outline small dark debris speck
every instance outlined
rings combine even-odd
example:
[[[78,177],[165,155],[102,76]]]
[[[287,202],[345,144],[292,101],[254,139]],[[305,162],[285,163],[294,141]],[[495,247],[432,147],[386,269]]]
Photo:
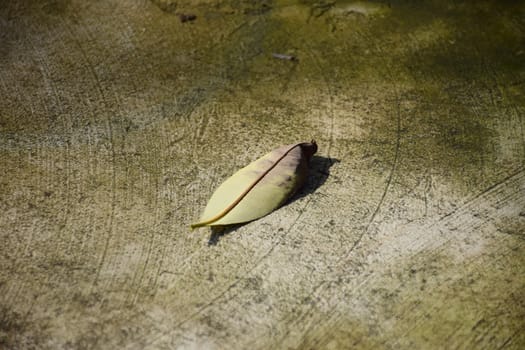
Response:
[[[178,14],[179,18],[182,23],[190,21],[194,21],[197,17],[196,15],[192,14]]]

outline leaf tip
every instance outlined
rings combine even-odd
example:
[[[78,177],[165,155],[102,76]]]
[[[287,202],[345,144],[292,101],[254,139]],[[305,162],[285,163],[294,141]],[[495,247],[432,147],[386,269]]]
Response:
[[[317,151],[318,149],[318,146],[315,140],[313,140],[309,143],[307,142],[300,144],[300,145],[304,153],[309,160]]]
[[[205,226],[205,224],[200,222],[199,223],[195,223],[190,225],[190,227],[192,231],[196,229],[197,228]]]

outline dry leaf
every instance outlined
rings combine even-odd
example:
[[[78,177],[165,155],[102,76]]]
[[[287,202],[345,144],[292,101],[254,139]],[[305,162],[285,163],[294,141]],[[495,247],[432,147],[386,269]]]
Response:
[[[227,225],[242,223],[254,220],[268,214],[286,202],[304,183],[307,177],[309,160],[317,150],[317,144],[313,141],[309,143],[302,143],[280,147],[251,163],[238,171],[219,186],[210,199],[198,223],[192,224],[191,227]]]

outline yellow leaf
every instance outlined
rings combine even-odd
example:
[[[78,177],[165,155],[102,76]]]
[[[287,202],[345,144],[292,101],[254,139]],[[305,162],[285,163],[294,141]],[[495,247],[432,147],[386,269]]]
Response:
[[[266,215],[280,206],[296,192],[305,182],[308,171],[308,164],[311,157],[317,150],[317,144],[313,141],[309,143],[301,143],[279,147],[238,171],[219,186],[210,199],[198,223],[192,224],[192,228],[207,226],[229,225],[251,221]]]

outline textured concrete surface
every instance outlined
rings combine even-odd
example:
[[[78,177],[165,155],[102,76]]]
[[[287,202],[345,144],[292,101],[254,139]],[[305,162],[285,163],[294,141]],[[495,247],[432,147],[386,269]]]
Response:
[[[515,1],[334,2],[312,1],[156,1],[2,0],[0,12],[0,349],[102,348],[143,349],[182,348],[237,349],[387,349],[394,348],[523,349],[525,345],[525,3]],[[266,217],[211,238],[209,228],[191,232],[187,226],[198,217],[215,187],[239,168],[279,145],[316,139],[320,147],[307,186],[291,203]],[[272,53],[295,55],[299,61],[273,59]],[[181,22],[180,14],[195,14],[196,20]]]

